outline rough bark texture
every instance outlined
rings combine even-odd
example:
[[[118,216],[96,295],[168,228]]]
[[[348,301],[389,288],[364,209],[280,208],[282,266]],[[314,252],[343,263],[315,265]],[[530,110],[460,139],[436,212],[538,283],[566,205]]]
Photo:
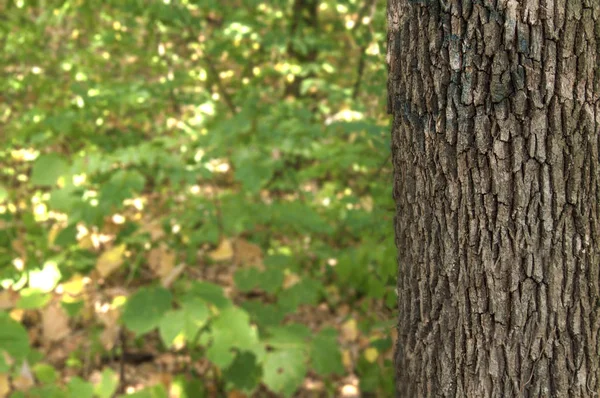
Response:
[[[396,238],[399,254],[399,339],[397,349],[397,387],[400,397],[590,397],[600,393],[599,199],[600,65],[600,0],[388,0],[389,111],[393,114],[392,150],[395,173],[394,195],[397,207]]]

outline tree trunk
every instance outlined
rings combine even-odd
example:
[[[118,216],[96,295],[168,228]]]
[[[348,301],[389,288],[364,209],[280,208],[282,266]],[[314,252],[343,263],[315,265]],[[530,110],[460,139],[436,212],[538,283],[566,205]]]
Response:
[[[600,393],[599,282],[600,209],[599,204],[600,63],[600,0],[388,0],[389,112],[393,114],[392,151],[395,171],[394,196],[398,212],[395,223],[398,252],[399,335],[396,353],[397,387],[399,397],[591,397]]]

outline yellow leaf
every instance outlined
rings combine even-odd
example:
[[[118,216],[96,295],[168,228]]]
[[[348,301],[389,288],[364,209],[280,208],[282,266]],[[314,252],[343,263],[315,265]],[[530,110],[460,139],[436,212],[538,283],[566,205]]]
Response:
[[[217,248],[213,251],[209,252],[210,258],[214,261],[222,261],[231,260],[234,254],[233,249],[232,242],[228,239],[223,239]]]
[[[70,334],[69,319],[67,315],[59,303],[55,302],[46,307],[42,312],[42,319],[43,337],[46,342],[50,343],[62,340],[64,338]]]
[[[345,349],[346,350],[342,350],[342,362],[346,370],[347,369],[352,369],[353,367],[352,355],[351,354],[349,350]]]
[[[372,347],[365,350],[364,355],[365,358],[368,362],[373,363],[376,361],[379,355],[379,353],[377,349],[373,347]]]
[[[8,393],[9,394],[11,389],[8,374],[0,373],[0,398],[8,397]]]
[[[341,330],[341,339],[345,342],[354,341],[358,338],[358,334],[357,323],[355,319],[350,319],[342,325]]]
[[[51,248],[53,246],[57,236],[61,232],[62,228],[59,224],[54,224],[50,230],[48,234],[48,244]]]
[[[61,285],[64,293],[63,301],[68,302],[72,302],[77,301],[80,299],[85,288],[85,281],[83,276],[79,274],[75,274],[66,282]]]
[[[79,248],[83,250],[87,250],[91,249],[95,247],[94,240],[91,233],[87,233],[81,237],[78,242],[78,244]]]
[[[105,278],[111,274],[120,267],[123,262],[123,258],[126,248],[126,244],[121,244],[105,252],[99,257],[97,261],[96,268],[101,276],[101,277]]]
[[[148,254],[148,261],[149,265],[152,270],[158,277],[162,278],[168,275],[174,267],[176,257],[175,253],[169,250],[165,245],[160,245],[162,246],[152,249]]]

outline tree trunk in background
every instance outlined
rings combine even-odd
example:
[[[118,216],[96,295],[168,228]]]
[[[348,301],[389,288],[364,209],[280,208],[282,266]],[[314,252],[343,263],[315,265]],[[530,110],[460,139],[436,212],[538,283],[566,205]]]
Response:
[[[600,254],[599,163],[600,101],[600,0],[388,0],[389,111],[393,114],[392,151],[395,170],[394,195],[397,207],[396,240],[398,248],[399,338],[396,354],[397,388],[401,397],[590,397],[600,393],[599,282]]]

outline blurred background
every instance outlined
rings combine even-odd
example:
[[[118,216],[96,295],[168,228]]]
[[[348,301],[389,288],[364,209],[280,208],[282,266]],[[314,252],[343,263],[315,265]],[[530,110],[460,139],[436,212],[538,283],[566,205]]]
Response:
[[[389,118],[386,112],[385,1],[379,0],[3,0],[0,7],[0,397],[274,397],[393,396],[392,350],[396,312],[392,179],[389,145]]]

